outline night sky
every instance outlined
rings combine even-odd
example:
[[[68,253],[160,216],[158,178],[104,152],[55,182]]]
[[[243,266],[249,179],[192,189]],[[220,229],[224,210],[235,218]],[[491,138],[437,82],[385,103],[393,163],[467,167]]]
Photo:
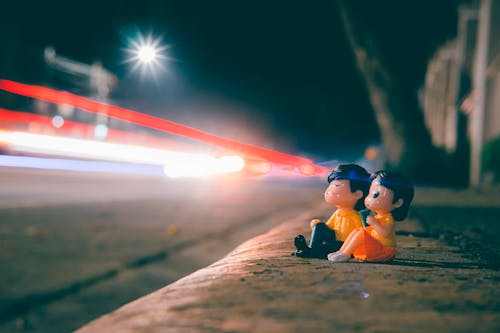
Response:
[[[118,76],[120,83],[112,97],[114,103],[244,141],[311,157],[317,160],[343,157],[350,150],[357,153],[362,147],[378,141],[379,134],[362,81],[355,67],[352,54],[346,43],[334,0],[326,1],[210,1],[196,0],[174,1],[22,1],[2,4],[0,34],[3,43],[0,55],[0,77],[31,83],[58,85],[42,63],[43,48],[51,44],[59,54],[86,63],[102,61],[103,65]],[[417,90],[421,87],[427,62],[440,44],[454,37],[456,29],[456,9],[458,0],[357,0],[352,2],[351,9],[355,22],[379,43],[385,59],[401,85],[410,111],[415,108]],[[124,63],[127,39],[133,37],[138,31],[164,37],[162,41],[170,46],[167,52],[174,60],[165,64],[165,70],[152,77],[131,71],[131,65]],[[61,88],[84,94],[83,88],[69,84]]]

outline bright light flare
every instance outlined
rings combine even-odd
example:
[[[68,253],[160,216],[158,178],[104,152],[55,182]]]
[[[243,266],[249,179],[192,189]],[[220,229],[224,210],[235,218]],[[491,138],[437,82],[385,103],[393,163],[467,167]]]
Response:
[[[156,60],[158,53],[157,49],[152,46],[148,45],[143,45],[145,46],[140,47],[138,51],[138,60],[144,63],[149,63]]]
[[[245,171],[253,175],[263,175],[267,174],[271,172],[273,168],[272,164],[268,161],[260,160],[247,160],[246,163],[245,167]]]
[[[146,37],[139,33],[136,40],[129,38],[128,41],[129,46],[126,50],[129,56],[125,62],[133,62],[132,71],[141,70],[141,74],[143,74],[147,71],[154,75],[156,73],[152,70],[158,70],[156,69],[165,70],[164,61],[171,59],[164,53],[169,47],[169,45],[162,45],[162,36],[155,38],[150,34],[146,36]]]
[[[76,158],[94,159],[110,161],[164,166],[164,173],[170,177],[197,177],[241,171],[244,166],[244,160],[238,156],[225,156],[217,158],[207,154],[181,152],[131,145],[111,143],[53,136],[16,132],[0,131],[0,144],[7,144],[13,151],[54,155]]]
[[[304,175],[309,176],[314,175],[317,171],[316,166],[315,166],[312,164],[304,164],[299,166],[299,171]]]
[[[241,171],[244,168],[245,164],[244,160],[238,156],[226,156],[218,158],[207,156],[201,164],[185,163],[182,161],[172,161],[164,166],[164,174],[171,178],[190,177],[201,177],[213,175],[237,172]]]
[[[108,127],[104,124],[97,124],[94,128],[94,135],[96,139],[102,139],[100,140],[106,139],[106,138],[108,135]]]
[[[57,115],[52,118],[52,125],[56,128],[61,128],[64,124],[64,118],[62,116],[58,115]]]

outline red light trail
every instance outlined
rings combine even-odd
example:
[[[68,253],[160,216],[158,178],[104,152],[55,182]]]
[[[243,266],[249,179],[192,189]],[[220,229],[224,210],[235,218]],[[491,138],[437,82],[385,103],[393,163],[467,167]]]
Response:
[[[10,125],[15,124],[36,124],[40,126],[42,130],[49,131],[55,131],[56,133],[73,134],[77,134],[83,138],[94,137],[95,126],[68,120],[64,120],[63,125],[55,130],[51,117],[36,114],[7,110],[0,107],[0,125],[4,122]],[[183,143],[163,138],[161,139],[152,136],[134,133],[113,129],[109,129],[107,135],[107,139],[117,142],[128,143],[132,143],[151,147],[182,150],[187,149],[188,145]]]
[[[305,174],[323,174],[325,170],[323,167],[315,165],[311,160],[304,158],[279,152],[256,146],[247,144],[221,137],[184,125],[160,118],[112,105],[96,101],[67,92],[55,90],[47,87],[24,84],[8,80],[0,80],[0,89],[15,94],[23,96],[42,100],[53,103],[70,105],[76,108],[82,109],[88,112],[97,114],[104,113],[113,118],[161,131],[220,147],[246,155],[261,158],[274,163],[288,165],[299,169]]]

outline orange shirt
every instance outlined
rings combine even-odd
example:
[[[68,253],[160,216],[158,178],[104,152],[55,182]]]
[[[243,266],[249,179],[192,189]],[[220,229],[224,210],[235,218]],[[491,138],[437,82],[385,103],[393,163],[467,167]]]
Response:
[[[355,210],[343,210],[337,209],[326,223],[329,228],[335,231],[336,240],[343,242],[353,230],[357,228],[362,227],[362,220],[360,214]]]

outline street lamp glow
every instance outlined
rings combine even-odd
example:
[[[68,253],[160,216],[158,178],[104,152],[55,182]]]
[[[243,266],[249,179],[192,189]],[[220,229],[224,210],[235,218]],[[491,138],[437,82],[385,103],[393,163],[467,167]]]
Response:
[[[128,47],[126,50],[128,57],[125,62],[129,62],[133,63],[132,67],[132,71],[140,69],[142,75],[147,71],[154,75],[159,70],[165,69],[164,64],[165,61],[170,59],[165,53],[169,46],[162,44],[162,37],[153,37],[152,33],[146,36],[139,33],[135,39],[128,38]]]
[[[138,51],[138,60],[141,62],[145,63],[149,63],[155,61],[157,57],[158,53],[158,52],[153,46],[149,45],[143,45],[145,46],[140,47]]]

